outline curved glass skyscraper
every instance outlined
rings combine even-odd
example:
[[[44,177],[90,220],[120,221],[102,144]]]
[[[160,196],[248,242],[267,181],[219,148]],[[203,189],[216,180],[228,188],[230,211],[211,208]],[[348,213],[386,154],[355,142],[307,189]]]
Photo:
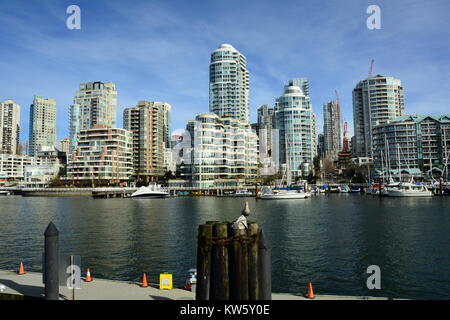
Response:
[[[232,46],[228,44],[222,44],[211,54],[210,71],[209,98],[209,107],[210,111],[221,117],[227,116],[248,123],[249,121],[249,74],[246,68],[246,57],[240,53]]]
[[[288,177],[294,182],[296,178],[305,177],[312,170],[313,159],[316,154],[316,123],[315,114],[313,113],[309,95],[305,94],[303,88],[308,88],[308,82],[305,78],[292,79],[285,87],[283,95],[276,100],[275,109],[275,128],[279,130],[280,163],[286,165],[289,172]]]

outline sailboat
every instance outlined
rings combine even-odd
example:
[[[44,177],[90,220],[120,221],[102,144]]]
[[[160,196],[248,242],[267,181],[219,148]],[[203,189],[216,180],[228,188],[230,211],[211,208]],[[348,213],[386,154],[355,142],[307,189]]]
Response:
[[[277,188],[273,188],[269,190],[265,190],[260,197],[260,199],[268,200],[291,199],[302,199],[307,198],[310,194],[301,190],[293,190],[289,188],[282,188],[284,180],[287,176],[287,185],[289,186],[291,181],[289,167],[289,156],[287,157],[286,166],[282,178],[280,185],[281,186]],[[287,146],[286,135],[285,137],[286,144]]]

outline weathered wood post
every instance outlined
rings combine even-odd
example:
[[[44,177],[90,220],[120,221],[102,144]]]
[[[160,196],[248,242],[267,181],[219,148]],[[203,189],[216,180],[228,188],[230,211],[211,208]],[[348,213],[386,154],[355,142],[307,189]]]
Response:
[[[258,245],[257,241],[258,229],[258,224],[255,222],[248,222],[248,235],[250,238],[250,243],[248,249],[248,280],[249,300],[258,300],[259,296],[259,291],[258,286],[259,282],[258,275]]]
[[[241,216],[233,223],[229,227],[228,234],[232,234],[232,243],[230,247],[229,258],[230,268],[229,266],[230,278],[230,300],[248,300],[249,295],[248,290],[248,260],[247,235],[247,229],[248,229],[246,217],[250,214],[250,212],[247,202]]]
[[[228,234],[227,229],[227,224],[222,222],[213,224],[213,229],[212,233],[215,244],[213,244],[211,257],[212,261],[211,268],[212,266],[211,276],[212,274],[212,281],[210,291],[210,296],[211,300],[229,300],[229,288],[228,255],[228,250],[225,242],[227,239]]]
[[[45,275],[45,300],[59,300],[59,249],[58,245],[59,233],[55,225],[51,222],[50,222],[44,233],[45,239],[45,247],[44,256],[45,262],[44,269]]]
[[[212,234],[212,224],[199,225],[198,236],[197,261],[197,277],[196,296],[196,300],[209,300],[210,283],[210,279],[211,245],[210,245]]]
[[[259,291],[259,300],[271,300],[272,287],[271,276],[271,266],[270,247],[267,240],[264,235],[262,229],[259,234],[258,243],[258,269]]]

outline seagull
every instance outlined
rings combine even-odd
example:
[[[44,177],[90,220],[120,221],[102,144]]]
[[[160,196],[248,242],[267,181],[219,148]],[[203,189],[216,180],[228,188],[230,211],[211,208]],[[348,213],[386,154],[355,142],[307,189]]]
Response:
[[[250,211],[249,206],[247,201],[245,204],[244,210],[243,208],[242,214],[233,224],[233,228],[236,229],[243,229],[247,230],[248,228],[247,222],[247,218],[250,214]]]

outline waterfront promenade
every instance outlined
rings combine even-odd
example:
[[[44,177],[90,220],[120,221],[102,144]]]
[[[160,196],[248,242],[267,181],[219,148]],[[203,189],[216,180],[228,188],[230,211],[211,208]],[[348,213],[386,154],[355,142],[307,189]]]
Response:
[[[182,289],[175,288],[171,290],[159,290],[156,283],[144,288],[137,282],[118,281],[94,278],[93,282],[86,282],[82,281],[81,289],[75,289],[75,300],[195,300],[195,293]],[[44,286],[41,273],[29,272],[23,275],[19,275],[12,271],[0,270],[0,300],[7,298],[23,299],[24,297],[31,298],[44,298]],[[387,300],[387,298],[377,297],[321,295],[316,295],[315,300]],[[272,300],[313,300],[306,298],[303,294],[273,293]],[[64,286],[60,286],[60,300],[73,300],[73,291]]]

